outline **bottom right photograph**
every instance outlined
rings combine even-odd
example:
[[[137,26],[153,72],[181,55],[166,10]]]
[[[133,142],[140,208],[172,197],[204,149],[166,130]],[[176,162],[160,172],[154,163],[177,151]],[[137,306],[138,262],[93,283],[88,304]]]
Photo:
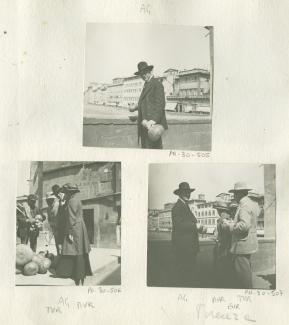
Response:
[[[149,165],[149,181],[147,248],[147,285],[157,287],[219,288],[246,289],[276,289],[276,166],[272,164],[236,164],[204,163],[161,163]]]

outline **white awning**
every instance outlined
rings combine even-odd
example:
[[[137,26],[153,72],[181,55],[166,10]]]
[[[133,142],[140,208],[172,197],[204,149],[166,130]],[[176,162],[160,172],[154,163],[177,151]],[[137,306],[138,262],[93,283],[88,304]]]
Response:
[[[176,111],[175,109],[177,105],[177,103],[175,102],[167,102],[165,108],[166,111]]]
[[[197,112],[201,112],[208,113],[210,112],[210,106],[198,106],[196,109]]]

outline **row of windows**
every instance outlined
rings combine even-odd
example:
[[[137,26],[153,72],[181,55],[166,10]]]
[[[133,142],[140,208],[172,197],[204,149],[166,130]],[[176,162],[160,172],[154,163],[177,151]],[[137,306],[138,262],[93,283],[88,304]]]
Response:
[[[185,90],[180,90],[180,96],[187,97],[191,97],[198,96],[198,90],[196,89],[189,89]],[[200,95],[203,95],[205,91],[203,90],[205,89],[200,88]]]
[[[198,207],[200,209],[205,208],[209,208],[213,207],[213,204],[199,204]]]
[[[194,89],[190,89],[186,90],[181,90],[180,92],[180,96],[186,97],[187,95],[187,97],[192,96],[196,96],[198,95],[198,91]]]
[[[179,83],[180,82],[187,83],[200,80],[208,82],[209,80],[209,78],[200,77],[196,76],[188,76],[186,77],[180,77]]]
[[[142,88],[137,88],[139,89],[128,89],[123,92],[128,93],[134,92],[133,93],[137,92],[141,92]]]
[[[188,76],[186,77],[180,77],[180,82],[187,83],[194,81],[197,81],[198,79],[198,77],[196,76]]]
[[[141,81],[142,82],[137,82],[124,84],[124,87],[131,87],[136,86],[137,87],[138,86],[142,86],[143,82]]]
[[[197,216],[195,217],[204,217],[217,216],[216,210],[211,210],[207,211],[196,211],[193,213]],[[171,218],[170,215],[161,215],[163,216],[159,216],[159,218]]]
[[[123,100],[126,101],[135,101],[133,102],[138,101],[139,97],[124,97]]]
[[[198,219],[198,221],[197,222],[204,225],[216,225],[217,223],[217,218],[209,218],[205,219]],[[162,226],[167,225],[165,226],[170,227],[172,225],[171,218],[169,217],[162,217],[164,218],[159,218],[159,225]],[[157,220],[151,220],[151,224],[155,224],[156,225],[158,224]]]
[[[205,225],[216,225],[217,223],[217,219],[200,219],[202,220],[198,220],[198,223]]]
[[[161,223],[160,221],[160,226],[164,226],[171,227],[171,222],[167,221],[162,221]]]
[[[202,211],[196,212],[197,216],[199,217],[203,216],[201,217],[210,216],[215,216],[216,211],[214,210],[211,211],[211,210],[207,211]]]

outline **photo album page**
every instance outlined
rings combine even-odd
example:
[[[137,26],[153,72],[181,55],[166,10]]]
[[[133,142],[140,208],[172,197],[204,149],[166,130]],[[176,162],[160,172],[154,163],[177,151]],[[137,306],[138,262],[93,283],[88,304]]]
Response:
[[[257,0],[216,1],[210,0],[81,0],[27,0],[19,1],[3,0],[0,6],[1,84],[1,143],[0,178],[2,186],[0,211],[2,226],[0,231],[1,253],[1,324],[16,325],[100,324],[107,325],[174,325],[289,324],[289,242],[287,234],[289,230],[289,26],[287,1]]]

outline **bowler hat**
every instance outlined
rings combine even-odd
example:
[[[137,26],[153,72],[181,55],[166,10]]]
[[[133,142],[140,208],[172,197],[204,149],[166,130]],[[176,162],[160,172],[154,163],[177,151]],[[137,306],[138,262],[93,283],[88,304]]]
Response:
[[[249,191],[252,189],[250,188],[249,188],[245,182],[236,182],[234,186],[234,189],[229,190],[230,193],[233,193],[239,191]]]
[[[67,183],[63,185],[61,190],[63,191],[61,192],[80,192],[77,185],[75,185],[77,184]]]
[[[29,196],[28,194],[28,200],[31,201],[37,201],[38,197],[34,194],[30,194]]]
[[[139,61],[137,68],[138,66],[138,71],[133,74],[137,75],[140,75],[144,73],[152,70],[153,69],[153,65],[148,65],[147,62],[141,61],[140,63]]]
[[[182,192],[189,192],[187,191],[192,192],[196,190],[194,189],[189,187],[191,186],[186,182],[183,182],[179,184],[179,188],[177,189],[173,192],[175,195],[179,195]]]
[[[213,208],[216,208],[214,209],[220,210],[229,211],[229,208],[227,203],[223,201],[218,201],[213,204]]]

